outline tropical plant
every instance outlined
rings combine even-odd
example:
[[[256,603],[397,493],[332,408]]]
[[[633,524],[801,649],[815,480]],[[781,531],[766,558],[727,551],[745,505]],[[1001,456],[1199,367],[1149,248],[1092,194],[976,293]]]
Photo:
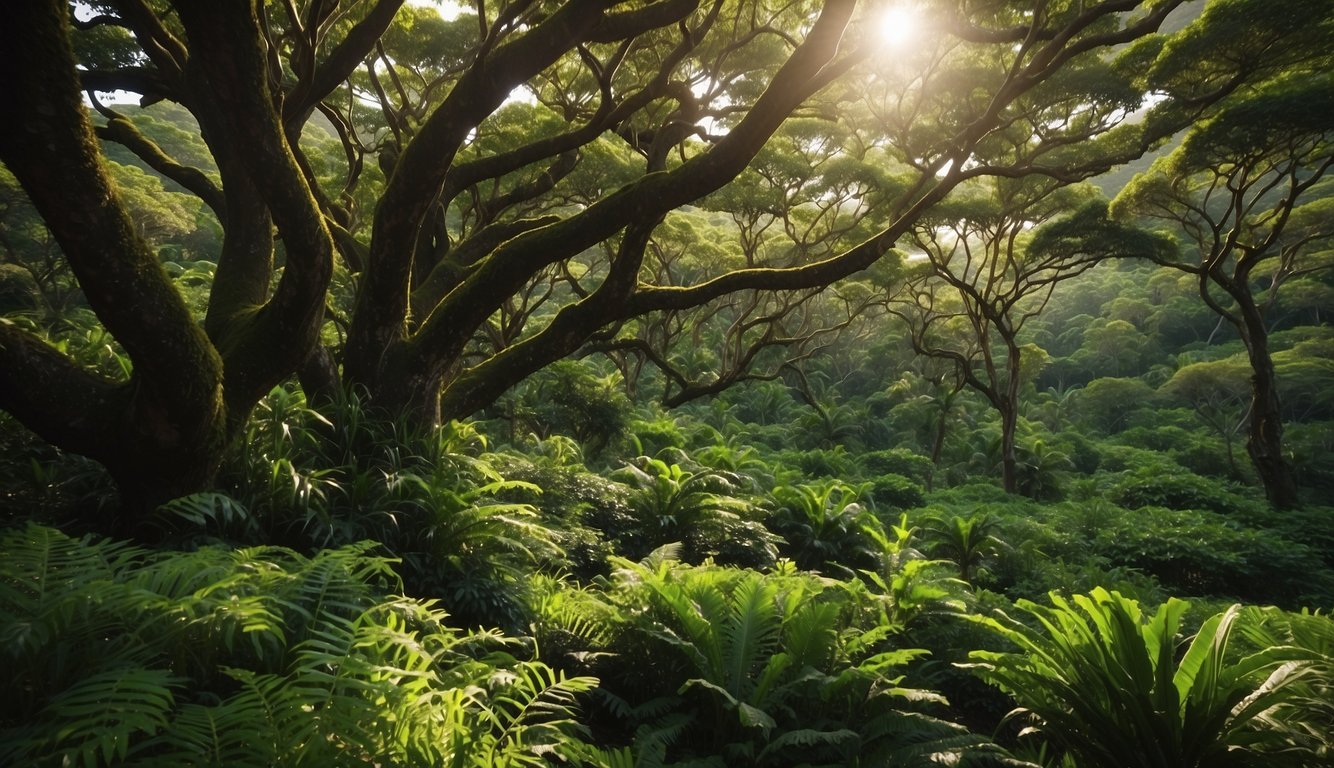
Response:
[[[31,525],[0,534],[0,669],[7,695],[0,705],[0,762],[9,765],[213,765],[246,766],[407,764],[468,766],[543,765],[548,757],[576,760],[593,753],[581,740],[573,698],[597,683],[591,678],[566,676],[524,656],[525,645],[495,632],[465,632],[449,627],[447,615],[429,603],[394,594],[397,579],[387,558],[370,554],[371,544],[331,549],[309,558],[275,546],[235,550],[212,546],[189,552],[149,552],[116,541],[72,538],[52,529]]]
[[[645,541],[650,549],[672,542],[683,542],[687,560],[698,561],[710,556],[747,565],[769,565],[776,557],[775,537],[758,521],[758,511],[754,504],[738,495],[742,492],[743,478],[735,473],[712,469],[689,468],[657,458],[641,457],[615,474],[632,489],[632,502],[639,516]]]
[[[727,568],[682,566],[666,555],[638,563],[617,559],[608,594],[623,610],[634,632],[648,640],[656,658],[665,652],[677,661],[679,689],[654,701],[623,705],[622,712],[642,722],[636,734],[640,753],[679,756],[699,765],[934,765],[973,753],[1004,757],[1004,753],[986,740],[922,712],[921,705],[943,701],[930,691],[902,687],[903,669],[924,652],[896,647],[890,641],[897,628],[887,625],[856,625],[846,592],[808,574],[764,574]]]
[[[1061,477],[1064,472],[1073,468],[1071,458],[1062,450],[1041,439],[1032,439],[1017,445],[1018,465],[1018,492],[1033,499],[1052,500],[1061,498]]]
[[[968,585],[949,574],[953,567],[948,561],[927,559],[915,545],[920,528],[908,524],[908,513],[903,513],[897,522],[867,531],[875,546],[875,564],[873,568],[859,570],[860,579],[841,582],[841,587],[853,601],[854,610],[875,626],[892,627],[901,632],[919,620],[934,617],[951,617],[965,609],[964,596]]]
[[[1146,506],[1132,513],[1116,516],[1089,542],[1094,553],[1107,557],[1114,564],[1136,568],[1154,576],[1177,594],[1202,596],[1224,594],[1295,608],[1303,604],[1328,605],[1334,598],[1334,573],[1303,539],[1300,530],[1285,535],[1278,529],[1245,527],[1218,514],[1189,510],[1179,511]],[[1319,536],[1320,527],[1313,525],[1311,537]]]
[[[1311,654],[1311,673],[1293,684],[1291,700],[1260,716],[1266,726],[1281,731],[1290,731],[1289,737],[1293,742],[1306,745],[1317,757],[1329,762],[1334,756],[1334,694],[1334,620],[1329,615],[1305,610],[1295,613],[1277,609],[1250,606],[1243,609],[1238,631],[1254,650],[1278,647],[1295,647]]]
[[[1036,624],[1031,625],[1002,614],[969,617],[1018,646],[1019,652],[973,651],[971,669],[1012,695],[1020,706],[1010,714],[1025,721],[1030,732],[1050,745],[1068,764],[1089,768],[1148,766],[1191,768],[1195,766],[1327,766],[1330,731],[1312,731],[1328,712],[1302,712],[1299,705],[1311,692],[1310,684],[1328,685],[1328,654],[1290,644],[1267,645],[1241,657],[1229,651],[1235,630],[1252,620],[1236,605],[1208,619],[1182,654],[1177,649],[1177,635],[1187,603],[1171,598],[1148,616],[1135,601],[1101,588],[1067,599],[1053,592],[1051,608],[1023,600],[1017,604]],[[1294,720],[1277,726],[1280,715]]]
[[[871,567],[877,553],[872,529],[881,529],[881,523],[861,502],[870,484],[853,486],[837,480],[825,480],[808,484],[779,486],[773,490],[775,509],[769,520],[770,527],[785,539],[786,546],[780,547],[780,552],[794,561],[800,569],[851,576],[857,569]]]
[[[532,569],[557,555],[552,531],[541,524],[532,503],[541,493],[535,484],[505,479],[495,467],[485,439],[474,425],[452,422],[427,430],[414,429],[402,419],[390,420],[366,406],[356,393],[345,394],[314,409],[296,392],[278,387],[265,398],[246,431],[248,437],[230,456],[221,473],[224,491],[183,496],[159,507],[149,521],[176,541],[210,537],[245,543],[280,543],[307,553],[369,539],[380,543],[398,559],[397,569],[410,594],[440,598],[459,622],[516,629],[526,626],[524,586]]]
[[[957,565],[960,580],[971,584],[979,576],[979,572],[987,561],[1000,553],[1004,544],[995,534],[999,522],[987,513],[965,517],[957,515],[946,517],[928,518],[923,527],[923,538],[928,544],[931,554],[950,561]]]

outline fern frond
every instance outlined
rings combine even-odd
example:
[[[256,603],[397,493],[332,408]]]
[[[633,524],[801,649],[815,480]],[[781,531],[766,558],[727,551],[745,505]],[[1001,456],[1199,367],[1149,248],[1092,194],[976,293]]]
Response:
[[[83,765],[109,764],[126,757],[133,742],[166,727],[174,704],[174,689],[179,689],[185,681],[161,669],[124,668],[109,670],[86,677],[53,697],[37,718],[57,725],[40,751],[46,755],[60,755],[62,761]]]

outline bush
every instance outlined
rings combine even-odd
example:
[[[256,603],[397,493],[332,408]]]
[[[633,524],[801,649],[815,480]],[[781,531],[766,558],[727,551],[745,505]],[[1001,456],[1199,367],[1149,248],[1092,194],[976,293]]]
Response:
[[[734,473],[671,463],[655,458],[641,457],[615,474],[630,490],[629,500],[635,516],[634,539],[643,542],[644,549],[631,554],[644,557],[649,551],[670,543],[682,543],[689,562],[699,562],[712,556],[722,562],[755,567],[770,567],[777,556],[776,537],[762,525],[762,511],[743,494],[744,477]]]
[[[929,482],[935,469],[934,464],[926,457],[902,448],[896,448],[863,453],[857,458],[863,477],[872,478],[885,475],[896,475],[908,478],[920,486]]]
[[[1215,479],[1207,479],[1188,472],[1141,472],[1126,477],[1110,489],[1107,497],[1115,503],[1129,509],[1153,506],[1177,510],[1204,510],[1224,514],[1243,514],[1262,502],[1244,497],[1232,487]]]
[[[807,479],[827,478],[844,479],[856,476],[853,458],[842,445],[831,449],[815,449],[803,451],[781,451],[775,457],[775,463],[794,468],[802,473]]]
[[[887,510],[899,510],[916,508],[925,505],[924,492],[920,485],[903,475],[886,473],[871,480],[870,496],[877,507]]]
[[[1310,548],[1271,531],[1247,529],[1209,512],[1171,510],[1158,507],[1146,507],[1120,517],[1100,532],[1093,545],[1097,553],[1105,556],[1115,565],[1132,567],[1154,575],[1170,591],[1192,595],[1230,595],[1253,601],[1295,607],[1305,604],[1328,605],[1334,602],[1334,576]]]
[[[1067,431],[1061,433],[1053,440],[1054,444],[1068,456],[1074,471],[1081,474],[1090,475],[1099,469],[1102,459],[1101,455],[1095,442],[1079,432]]]
[[[1157,399],[1157,394],[1152,387],[1137,378],[1100,378],[1091,382],[1077,392],[1076,399],[1076,418],[1080,423],[1109,435],[1118,433],[1127,427],[1136,411],[1153,407]]]
[[[642,538],[638,520],[630,503],[630,492],[626,486],[576,467],[553,467],[534,464],[519,456],[506,454],[495,459],[496,467],[505,477],[541,489],[537,494],[526,486],[500,495],[507,501],[533,504],[548,527],[552,528],[559,551],[555,565],[583,580],[606,573],[606,558],[615,552],[637,551],[650,548]]]
[[[0,702],[0,762],[6,765],[265,766],[457,765],[536,764],[551,756],[572,761],[592,754],[575,719],[574,696],[597,685],[594,678],[565,676],[536,661],[523,660],[524,645],[494,632],[462,632],[449,626],[444,612],[398,594],[389,559],[369,554],[370,544],[328,550],[309,558],[276,546],[234,550],[212,545],[190,552],[147,552],[119,542],[71,538],[52,529],[34,525],[0,533],[0,676],[7,695]]]
[[[970,617],[1017,645],[1019,652],[974,651],[972,670],[1015,697],[1020,708],[1013,713],[1027,721],[1033,734],[1081,768],[1191,768],[1221,765],[1292,767],[1326,765],[1333,743],[1328,726],[1328,696],[1334,676],[1329,649],[1334,642],[1334,628],[1326,619],[1313,629],[1311,646],[1275,643],[1239,660],[1227,651],[1234,632],[1263,628],[1255,613],[1234,606],[1208,619],[1182,655],[1177,652],[1176,637],[1187,603],[1171,599],[1147,617],[1137,602],[1099,588],[1068,600],[1052,593],[1051,608],[1023,600],[1017,605],[1037,622],[1033,626],[998,612],[994,617]]]
[[[880,521],[860,502],[866,491],[866,486],[851,486],[835,480],[792,486],[778,486],[773,492],[775,509],[767,521],[768,526],[785,540],[778,550],[800,569],[853,578],[857,570],[874,567],[877,558],[876,533],[884,533]]]
[[[733,765],[932,765],[1005,754],[1002,750],[960,727],[939,720],[922,711],[940,698],[929,691],[912,689],[900,683],[903,669],[923,652],[895,646],[892,626],[877,622],[875,611],[859,610],[858,601],[875,597],[805,573],[764,573],[712,566],[686,567],[674,561],[668,552],[659,552],[639,564],[619,559],[604,598],[617,607],[617,648],[634,648],[633,654],[615,653],[625,675],[608,674],[607,684],[626,731],[634,733],[639,753],[656,764]]]
[[[667,418],[657,418],[652,420],[636,419],[630,422],[629,429],[634,445],[634,450],[640,455],[655,457],[666,451],[685,449],[686,438],[675,420]]]
[[[524,501],[508,501],[515,493],[535,494],[536,487],[504,478],[491,463],[484,438],[473,426],[454,422],[427,430],[379,417],[353,395],[326,406],[324,415],[311,409],[300,394],[278,387],[263,400],[221,470],[218,483],[231,501],[219,504],[218,494],[198,494],[165,504],[154,519],[170,542],[187,543],[218,537],[241,543],[278,543],[306,553],[366,540],[376,540],[401,561],[397,567],[410,595],[440,598],[458,621],[479,626],[526,627],[526,576],[541,564],[552,562],[557,551],[550,531],[539,523],[536,509]]]
[[[588,456],[596,457],[627,432],[632,406],[621,387],[617,376],[599,377],[589,364],[572,360],[562,360],[544,368],[524,383],[513,415],[523,426],[524,430],[546,437],[552,434],[564,434],[578,439]]]

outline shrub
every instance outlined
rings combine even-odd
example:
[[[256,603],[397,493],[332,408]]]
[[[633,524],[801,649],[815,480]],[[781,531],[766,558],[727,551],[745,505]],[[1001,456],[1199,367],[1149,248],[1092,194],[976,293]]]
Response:
[[[1329,692],[1334,673],[1327,650],[1288,644],[1270,645],[1241,658],[1229,653],[1229,644],[1238,626],[1255,623],[1238,605],[1208,619],[1182,655],[1177,652],[1176,637],[1186,603],[1172,598],[1147,617],[1137,602],[1099,588],[1068,600],[1052,593],[1051,608],[1022,600],[1018,605],[1035,623],[1030,625],[1000,613],[972,618],[1018,646],[1019,652],[974,651],[972,668],[985,679],[1010,693],[1020,706],[1010,714],[1026,721],[1032,733],[1084,768],[1193,768],[1197,766],[1233,765],[1290,767],[1326,765],[1333,744],[1327,728],[1328,705],[1313,697]]]
[[[1238,514],[1253,508],[1258,502],[1239,494],[1230,486],[1215,479],[1207,479],[1185,471],[1167,473],[1138,471],[1121,480],[1109,490],[1108,499],[1131,510],[1149,506],[1164,507],[1176,510],[1204,510],[1224,514]]]
[[[524,383],[512,416],[522,425],[521,430],[534,432],[543,438],[557,433],[571,436],[580,442],[588,456],[595,457],[627,432],[632,406],[621,387],[618,374],[599,377],[592,366],[585,362],[573,360],[562,360],[544,368]]]
[[[919,485],[927,484],[935,469],[934,464],[926,457],[902,448],[863,452],[857,459],[864,477],[870,478],[885,475],[897,475],[910,479]]]
[[[423,431],[370,411],[354,393],[324,407],[325,414],[310,408],[299,393],[278,387],[264,399],[220,472],[219,484],[232,502],[219,507],[216,494],[201,494],[165,504],[155,519],[171,541],[190,542],[219,536],[244,543],[277,543],[307,553],[369,539],[380,543],[401,562],[397,567],[410,595],[441,598],[457,620],[481,626],[526,627],[524,591],[529,571],[555,557],[555,544],[530,503],[504,499],[519,492],[536,494],[535,486],[504,478],[493,466],[483,436],[471,425],[453,422]],[[251,522],[237,527],[240,516]],[[225,505],[228,517],[218,517]]]
[[[640,455],[656,457],[667,451],[685,449],[686,438],[675,420],[663,416],[652,420],[636,419],[631,421],[628,428],[632,438],[634,450]]]
[[[719,561],[761,567],[771,565],[776,557],[776,539],[760,522],[760,510],[742,494],[743,477],[733,473],[717,470],[688,467],[654,458],[642,457],[617,472],[615,476],[631,489],[630,502],[636,514],[636,538],[652,549],[674,542],[682,542],[689,561],[698,562],[708,557],[717,557]]]
[[[640,755],[665,762],[669,759],[697,765],[931,765],[990,755],[1004,757],[1004,752],[987,740],[922,712],[923,705],[940,701],[936,694],[902,685],[903,669],[923,652],[893,647],[891,626],[851,623],[863,615],[849,603],[854,594],[813,576],[796,573],[761,574],[732,568],[684,567],[660,553],[640,563],[618,560],[606,597],[620,607],[623,638],[640,650],[634,665],[655,664],[664,693],[645,701],[642,689],[624,690],[608,679],[607,686],[626,695],[617,706],[635,732]]]
[[[769,526],[785,540],[779,551],[803,570],[822,571],[832,575],[851,576],[859,569],[873,567],[876,555],[874,533],[881,528],[879,520],[860,502],[866,490],[866,486],[851,486],[839,481],[826,481],[821,483],[776,487],[773,492],[775,508],[768,521]]]
[[[1113,564],[1135,568],[1151,574],[1170,590],[1191,595],[1228,595],[1293,607],[1306,603],[1329,604],[1334,595],[1331,573],[1308,547],[1271,531],[1248,529],[1208,512],[1170,510],[1156,507],[1147,507],[1119,517],[1100,531],[1093,545],[1096,552],[1107,557]]]
[[[52,529],[32,525],[0,534],[0,673],[7,694],[0,704],[0,762],[7,765],[266,766],[303,765],[541,765],[548,756],[571,761],[593,753],[575,719],[574,696],[596,685],[594,678],[565,676],[536,661],[523,660],[524,645],[494,632],[463,632],[450,627],[442,610],[394,593],[397,581],[388,559],[370,554],[370,544],[327,550],[311,558],[276,546],[234,550],[212,545],[190,552],[149,552],[113,541],[71,538]]]
[[[855,475],[852,456],[841,445],[831,449],[815,449],[804,451],[781,451],[775,456],[776,463],[798,469],[807,479],[824,478],[847,478]]]
[[[889,473],[877,476],[870,481],[871,486],[869,494],[876,506],[887,510],[916,508],[926,504],[923,488],[911,479],[902,475]]]
[[[995,535],[997,521],[987,514],[971,516],[929,517],[923,525],[923,538],[931,555],[954,563],[957,567],[960,580],[970,584],[984,573],[985,564],[996,557],[1006,546]]]

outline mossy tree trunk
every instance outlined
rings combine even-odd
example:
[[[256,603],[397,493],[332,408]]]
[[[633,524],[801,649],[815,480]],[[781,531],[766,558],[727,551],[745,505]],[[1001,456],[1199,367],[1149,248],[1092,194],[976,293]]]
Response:
[[[318,329],[331,266],[330,240],[283,138],[264,77],[267,70],[253,7],[234,3],[192,4],[180,14],[191,40],[190,55],[164,28],[154,28],[158,69],[200,105],[206,137],[222,151],[227,237],[218,268],[223,275],[209,333],[198,323],[147,243],[138,236],[110,179],[80,94],[81,86],[70,43],[67,2],[23,2],[8,10],[0,45],[6,52],[1,64],[15,110],[0,125],[0,157],[18,179],[54,235],[98,319],[126,350],[134,372],[116,382],[86,371],[41,340],[9,324],[0,324],[0,405],[53,445],[94,458],[108,468],[121,492],[121,515],[100,524],[109,529],[134,530],[160,502],[208,487],[230,440],[257,400],[307,357]],[[273,221],[286,243],[286,270],[270,297]]]

